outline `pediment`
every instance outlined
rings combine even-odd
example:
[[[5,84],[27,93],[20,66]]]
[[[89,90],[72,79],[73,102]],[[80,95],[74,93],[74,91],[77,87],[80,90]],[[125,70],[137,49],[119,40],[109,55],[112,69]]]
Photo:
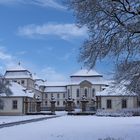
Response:
[[[85,80],[80,83],[80,87],[83,87],[81,88],[86,87],[87,87],[91,88],[92,84],[92,83],[86,80]]]

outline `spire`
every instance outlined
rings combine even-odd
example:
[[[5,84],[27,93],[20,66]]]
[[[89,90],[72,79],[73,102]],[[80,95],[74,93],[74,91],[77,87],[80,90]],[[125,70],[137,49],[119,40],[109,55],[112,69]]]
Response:
[[[20,60],[18,63],[18,66],[22,65],[21,64]]]

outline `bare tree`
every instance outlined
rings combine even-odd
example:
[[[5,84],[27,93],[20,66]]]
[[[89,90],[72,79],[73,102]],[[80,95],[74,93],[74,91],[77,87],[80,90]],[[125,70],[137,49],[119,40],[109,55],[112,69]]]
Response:
[[[130,64],[131,63],[132,64],[140,66],[140,62],[139,64],[140,58],[140,0],[66,0],[69,5],[70,8],[74,9],[75,16],[77,17],[77,22],[79,26],[86,26],[88,29],[89,37],[90,38],[85,41],[83,45],[80,49],[80,61],[84,62],[85,65],[91,68],[95,66],[97,60],[101,60],[107,57],[111,57],[115,59],[116,62],[120,64],[120,60],[121,61],[121,65],[125,66]],[[123,69],[123,73],[127,73],[128,71]],[[138,69],[138,72],[140,76],[140,69]],[[130,69],[135,69],[131,67],[131,68],[128,69],[131,71]],[[130,77],[132,78],[130,79],[136,79],[134,78]]]
[[[118,64],[120,65],[117,65],[116,69],[116,73],[115,78],[117,83],[121,83],[119,82],[123,81],[127,84],[125,84],[128,88],[129,90],[134,92],[138,94],[139,96],[140,94],[140,61],[132,61],[128,62],[124,63],[125,62]]]
[[[1,94],[6,94],[7,96],[12,94],[12,92],[9,87],[10,85],[10,83],[5,80],[4,76],[0,75],[0,108],[3,108],[4,104],[4,103],[1,97]]]
[[[0,94],[5,93],[7,95],[11,95],[12,93],[12,92],[9,87],[10,85],[11,84],[7,81],[6,80],[4,77],[5,76],[0,75]]]

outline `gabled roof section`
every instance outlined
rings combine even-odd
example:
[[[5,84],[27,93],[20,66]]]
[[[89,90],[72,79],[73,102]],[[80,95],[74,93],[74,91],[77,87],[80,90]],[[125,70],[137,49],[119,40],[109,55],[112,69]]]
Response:
[[[92,70],[82,69],[72,75],[70,76],[73,77],[102,77],[102,75],[97,72],[96,71],[91,69]]]
[[[20,62],[19,61],[18,65],[17,65],[14,67],[8,68],[7,71],[28,71],[28,70],[21,66]]]
[[[7,69],[5,73],[5,78],[31,78],[32,80],[32,74],[30,73],[31,72],[21,66],[20,62],[17,66],[10,68]]]
[[[79,83],[82,84],[88,83],[88,84],[92,85],[92,83],[91,82],[87,80],[84,80]]]

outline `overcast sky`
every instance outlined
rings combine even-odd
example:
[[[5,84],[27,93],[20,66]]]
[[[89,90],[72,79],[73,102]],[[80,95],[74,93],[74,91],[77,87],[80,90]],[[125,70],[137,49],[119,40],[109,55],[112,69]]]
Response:
[[[75,18],[72,11],[68,11],[66,7],[62,5],[61,0],[0,0],[0,71],[3,73],[7,67],[12,67],[20,61],[22,65],[30,70],[31,72],[36,73],[42,78],[54,81],[61,81],[66,80],[69,75],[75,72],[80,69],[82,65],[77,62],[79,48],[82,44],[82,43],[87,37],[87,31],[84,27],[79,29],[75,24],[76,19]],[[112,71],[111,64],[108,62],[103,62],[102,64],[98,63],[96,70],[105,75]]]

